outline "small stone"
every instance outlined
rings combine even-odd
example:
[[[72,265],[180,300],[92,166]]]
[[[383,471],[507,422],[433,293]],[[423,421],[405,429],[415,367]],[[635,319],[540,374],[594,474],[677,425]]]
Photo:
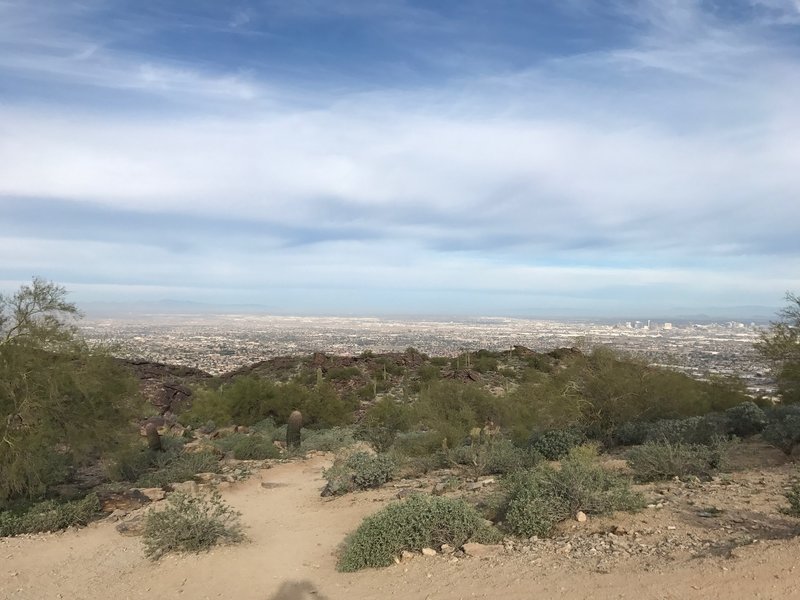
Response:
[[[400,557],[401,561],[405,561],[412,560],[413,559],[415,555],[411,552],[406,550],[403,550]]]
[[[468,491],[477,491],[481,489],[482,489],[483,485],[481,482],[470,482],[465,485],[465,489]]]
[[[582,511],[578,511],[575,516],[575,520],[578,522],[582,523],[586,522],[588,518],[586,514]]]
[[[436,550],[435,549],[426,547],[421,550],[422,554],[425,556],[436,556],[437,554]]]
[[[440,549],[440,551],[444,554],[451,554],[455,551],[454,547],[448,544],[443,544]]]

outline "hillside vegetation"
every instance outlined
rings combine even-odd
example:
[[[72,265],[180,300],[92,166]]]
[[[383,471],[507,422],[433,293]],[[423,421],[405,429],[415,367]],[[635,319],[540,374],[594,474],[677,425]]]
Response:
[[[621,510],[637,510],[643,503],[634,483],[680,478],[712,478],[729,468],[728,454],[736,441],[756,436],[791,457],[800,442],[800,405],[749,398],[738,379],[710,377],[702,381],[599,347],[587,352],[568,347],[541,354],[519,346],[500,352],[481,350],[452,357],[428,356],[410,348],[403,352],[346,357],[321,354],[271,359],[217,378],[196,370],[118,361],[105,351],[82,344],[70,322],[77,310],[64,300],[64,289],[40,279],[0,302],[0,536],[85,524],[102,513],[138,508],[176,492],[195,510],[185,538],[175,539],[169,511],[148,520],[148,554],[152,556],[242,539],[232,514],[218,496],[193,497],[194,491],[233,482],[272,461],[296,459],[312,451],[339,453],[324,474],[327,482],[322,495],[340,495],[383,486],[394,479],[443,474],[433,491],[437,495],[482,490],[484,476],[498,476],[503,484],[490,493],[438,502],[412,501],[431,510],[428,521],[414,521],[415,511],[393,508],[353,535],[342,569],[389,563],[399,550],[419,550],[422,543],[460,544],[515,536],[548,535],[574,514],[602,515]],[[778,322],[772,329],[782,345],[764,347],[774,355],[787,401],[792,399],[793,328]],[[446,535],[418,529],[438,524],[452,518],[453,530]],[[623,460],[626,468],[609,471],[603,463],[609,453]],[[797,486],[787,493],[790,514],[797,514]],[[397,535],[406,528],[414,533],[413,543]]]

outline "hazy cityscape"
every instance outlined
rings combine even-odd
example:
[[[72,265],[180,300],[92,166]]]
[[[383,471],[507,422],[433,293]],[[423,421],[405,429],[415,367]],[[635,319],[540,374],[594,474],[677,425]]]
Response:
[[[678,323],[643,321],[609,323],[585,321],[568,322],[488,317],[459,320],[412,320],[341,317],[298,317],[255,315],[150,315],[137,317],[89,320],[83,323],[83,333],[91,341],[113,344],[116,353],[125,357],[197,367],[214,374],[220,374],[270,357],[321,352],[350,356],[366,351],[380,352],[401,351],[411,347],[432,355],[451,355],[480,349],[503,350],[519,344],[541,352],[562,346],[577,346],[584,349],[605,345],[644,359],[650,363],[674,368],[700,378],[713,374],[741,376],[753,393],[770,393],[773,387],[766,366],[752,348],[762,330],[758,324],[735,322],[713,323]]]

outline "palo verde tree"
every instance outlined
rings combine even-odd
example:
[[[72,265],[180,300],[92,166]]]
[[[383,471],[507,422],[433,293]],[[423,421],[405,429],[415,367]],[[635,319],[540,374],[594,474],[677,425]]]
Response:
[[[759,352],[772,363],[782,399],[784,403],[800,402],[800,296],[793,293],[786,293],[786,305],[778,313],[779,319],[771,323],[770,327],[761,333],[761,340],[755,345]]]
[[[35,497],[43,495],[49,486],[65,481],[75,467],[119,443],[121,432],[129,428],[135,384],[127,371],[103,351],[89,348],[79,337],[74,322],[79,315],[75,305],[66,301],[66,291],[63,287],[35,277],[30,285],[23,285],[14,295],[0,295],[0,507],[17,497]]]

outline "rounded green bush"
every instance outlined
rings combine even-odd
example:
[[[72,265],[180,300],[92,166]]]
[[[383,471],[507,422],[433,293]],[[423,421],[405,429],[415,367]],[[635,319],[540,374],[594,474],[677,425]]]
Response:
[[[436,548],[446,543],[457,548],[469,540],[482,526],[483,521],[475,509],[462,500],[421,495],[416,495],[406,500],[391,504],[372,516],[365,519],[359,527],[347,540],[337,566],[340,571],[351,572],[370,567],[383,567],[392,564],[395,557],[404,550],[418,551],[426,547]]]
[[[167,500],[168,506],[162,510],[149,512],[146,517],[143,538],[146,556],[156,561],[169,552],[194,552],[205,551],[220,543],[236,543],[245,539],[239,518],[240,514],[223,501],[219,492],[215,490],[209,497],[196,496],[178,492],[171,494]]]
[[[753,435],[761,432],[767,424],[767,417],[763,410],[752,401],[747,401],[731,408],[725,411],[728,422],[730,432],[737,436],[744,437]]]
[[[556,524],[579,510],[589,514],[605,514],[619,510],[636,510],[642,506],[642,496],[631,489],[629,479],[617,473],[606,470],[597,461],[596,449],[586,446],[573,449],[562,461],[560,470],[548,464],[541,464],[535,469],[512,476],[507,484],[508,491],[504,509],[504,523],[511,533],[525,537],[549,535]]]
[[[568,428],[564,429],[553,429],[535,433],[531,438],[529,442],[530,448],[536,451],[549,460],[558,460],[568,454],[571,449],[581,445],[586,441],[586,437],[580,430],[573,428]]]
[[[384,454],[380,454],[373,456],[365,452],[357,452],[343,459],[337,459],[331,468],[324,471],[323,475],[328,482],[323,495],[337,495],[347,493],[357,489],[366,489],[379,487],[392,479],[396,464],[391,456]]]
[[[231,452],[236,460],[260,460],[280,457],[280,451],[268,437],[256,434],[249,435],[238,433],[234,433],[218,441],[218,445],[222,450]]]

